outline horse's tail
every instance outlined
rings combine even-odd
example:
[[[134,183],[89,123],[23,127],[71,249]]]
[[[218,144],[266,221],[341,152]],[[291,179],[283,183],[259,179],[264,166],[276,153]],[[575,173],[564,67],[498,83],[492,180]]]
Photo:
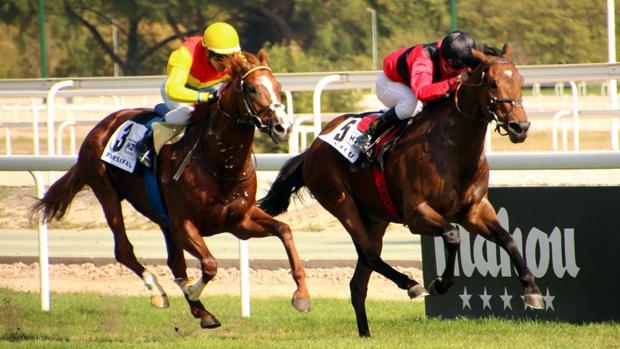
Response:
[[[31,221],[38,212],[42,213],[44,222],[49,222],[54,219],[59,220],[65,215],[75,195],[85,186],[85,182],[78,172],[78,166],[74,165],[71,169],[51,186],[42,199],[38,200],[31,208]]]
[[[291,196],[299,191],[305,185],[303,177],[303,167],[306,151],[289,160],[284,164],[275,181],[271,186],[266,196],[258,201],[259,207],[270,215],[275,216],[285,212],[289,206]]]

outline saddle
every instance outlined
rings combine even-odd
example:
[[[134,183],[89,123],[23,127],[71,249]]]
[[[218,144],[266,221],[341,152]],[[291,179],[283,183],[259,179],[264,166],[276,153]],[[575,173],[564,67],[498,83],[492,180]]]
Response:
[[[408,126],[413,122],[413,118],[409,118],[406,122],[402,121],[395,125],[389,128],[382,134],[377,137],[371,145],[370,158],[364,159],[363,157],[356,162],[364,162],[369,160],[373,166],[372,167],[373,180],[378,194],[388,214],[396,221],[400,221],[400,217],[389,192],[385,178],[384,169],[384,161],[385,155],[389,152],[404,133]],[[358,125],[358,129],[363,133],[369,126],[381,114],[373,113],[374,114],[365,115]]]
[[[373,164],[377,164],[382,172],[384,169],[384,157],[389,152],[404,133],[408,126],[413,122],[413,118],[410,118],[406,121],[402,121],[389,128],[376,138],[372,143],[370,153],[370,157],[365,159],[362,157],[356,161],[356,165],[361,165],[368,160]],[[373,121],[380,117],[381,113],[370,112],[372,113],[365,113],[358,115],[363,119],[358,123],[357,127],[360,132],[365,132]]]

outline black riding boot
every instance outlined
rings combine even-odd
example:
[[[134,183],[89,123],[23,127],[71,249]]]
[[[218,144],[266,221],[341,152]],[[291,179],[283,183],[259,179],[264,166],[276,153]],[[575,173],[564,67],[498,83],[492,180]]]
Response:
[[[386,130],[393,125],[397,124],[400,120],[397,116],[395,111],[395,107],[392,107],[383,114],[380,118],[376,120],[371,123],[366,131],[356,138],[354,145],[361,153],[365,154],[367,158],[370,158],[371,153],[370,152],[374,140]]]
[[[138,161],[142,164],[147,168],[151,168],[152,164],[153,142],[153,133],[152,129],[148,129],[144,135],[142,139],[135,144],[135,151],[137,155]]]

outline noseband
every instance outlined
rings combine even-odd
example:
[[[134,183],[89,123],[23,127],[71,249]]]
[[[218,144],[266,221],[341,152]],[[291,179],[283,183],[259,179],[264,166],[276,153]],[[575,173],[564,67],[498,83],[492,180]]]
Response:
[[[509,117],[516,108],[523,108],[522,102],[522,98],[517,99],[505,98],[499,98],[493,95],[490,91],[486,77],[486,72],[492,65],[499,64],[510,64],[510,62],[504,61],[496,61],[487,66],[482,73],[481,79],[479,83],[475,83],[461,82],[457,88],[454,96],[456,109],[462,114],[473,120],[487,123],[495,121],[496,125],[496,131],[501,135],[507,135],[508,132],[502,133],[501,128],[504,124],[504,122],[499,120],[496,112],[497,110],[498,103],[508,103],[513,106],[508,114]],[[458,93],[462,85],[475,87],[484,85],[487,92],[487,99],[486,104],[487,114],[481,118],[472,117],[464,113],[461,109],[459,105]]]
[[[237,125],[242,125],[256,127],[259,131],[264,132],[271,129],[271,120],[269,119],[267,123],[263,123],[259,115],[271,108],[270,106],[266,106],[257,111],[251,102],[245,83],[245,79],[252,73],[259,70],[272,70],[268,66],[262,65],[252,67],[252,68],[242,75],[239,85],[234,88],[235,92],[242,94],[243,107],[244,111],[240,118],[234,118],[227,112],[223,108],[220,101],[218,99],[218,108],[226,117],[236,120]]]

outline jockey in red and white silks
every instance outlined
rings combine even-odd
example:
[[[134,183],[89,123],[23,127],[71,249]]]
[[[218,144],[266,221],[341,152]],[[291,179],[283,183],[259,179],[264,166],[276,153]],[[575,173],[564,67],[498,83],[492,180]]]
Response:
[[[366,132],[361,135],[356,141],[356,145],[361,152],[368,153],[375,137],[397,122],[411,117],[421,110],[421,103],[417,101],[426,102],[447,96],[471,69],[475,68],[478,62],[471,53],[471,49],[476,47],[475,42],[468,33],[456,31],[447,35],[444,39],[432,44],[421,44],[396,50],[390,53],[384,58],[383,67],[383,72],[379,73],[376,82],[376,94],[380,101],[390,109],[383,114],[381,118],[373,122]]]

